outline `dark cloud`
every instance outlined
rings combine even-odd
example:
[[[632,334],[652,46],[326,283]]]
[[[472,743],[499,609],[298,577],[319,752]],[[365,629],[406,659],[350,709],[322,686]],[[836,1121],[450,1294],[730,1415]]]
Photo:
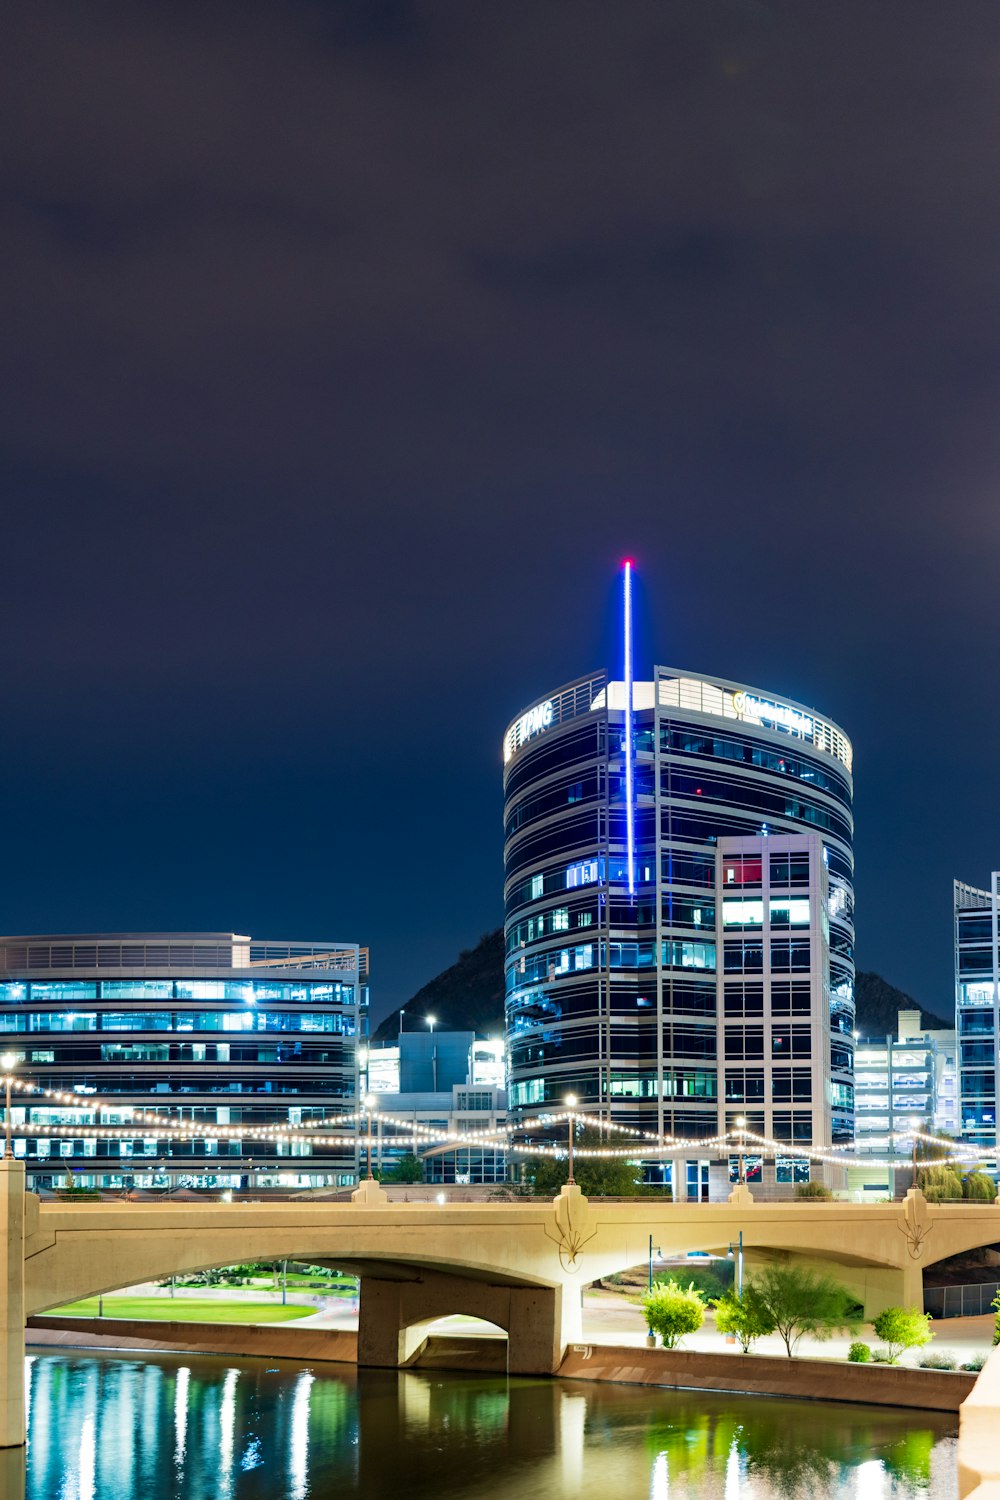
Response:
[[[616,557],[635,551],[648,594],[647,657],[742,677],[821,705],[857,739],[860,957],[941,1010],[949,987],[949,878],[984,880],[1000,851],[992,799],[998,454],[1000,18],[992,0],[750,4],[514,0],[500,7],[396,1],[74,5],[56,0],[8,17],[0,111],[0,202],[5,564],[0,609],[6,645],[8,928],[171,925],[356,933],[373,942],[388,1004],[500,916],[499,738],[507,718],[540,690],[607,658],[613,646],[606,599]]]

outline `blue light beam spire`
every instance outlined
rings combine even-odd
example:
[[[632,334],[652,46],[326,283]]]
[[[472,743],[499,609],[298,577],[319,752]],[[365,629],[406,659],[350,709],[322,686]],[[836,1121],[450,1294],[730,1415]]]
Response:
[[[624,645],[625,723],[626,820],[627,828],[627,880],[629,897],[633,898],[635,894],[634,780],[633,691],[632,600],[632,559],[625,559],[623,566]]]

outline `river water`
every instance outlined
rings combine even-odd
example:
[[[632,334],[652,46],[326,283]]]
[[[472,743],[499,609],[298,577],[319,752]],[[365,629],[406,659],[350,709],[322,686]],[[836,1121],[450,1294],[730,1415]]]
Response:
[[[355,1496],[397,1500],[726,1500],[774,1500],[801,1496],[813,1500],[954,1500],[956,1493],[955,1418],[908,1410],[731,1396],[569,1381],[435,1373],[403,1373],[179,1355],[146,1356],[61,1352],[32,1355],[28,1362],[29,1442],[26,1452],[0,1452],[0,1495],[6,1500],[343,1500]]]

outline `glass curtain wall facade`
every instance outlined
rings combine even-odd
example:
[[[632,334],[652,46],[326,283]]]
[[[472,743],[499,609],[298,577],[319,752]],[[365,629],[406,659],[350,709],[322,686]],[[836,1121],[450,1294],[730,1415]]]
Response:
[[[1000,1065],[1000,946],[998,892],[1000,888],[1000,872],[993,872],[989,892],[954,881],[954,928],[956,1000],[956,1025],[959,1043],[961,1137],[972,1144],[993,1147],[997,1141]]]
[[[825,870],[827,931],[831,1051],[814,1086],[826,1093],[832,1139],[852,1138],[853,946],[852,751],[844,732],[807,708],[729,681],[656,667],[653,681],[633,684],[630,736],[626,731],[626,686],[598,672],[561,687],[512,721],[504,739],[506,1008],[510,1107],[515,1116],[577,1095],[583,1107],[620,1122],[697,1138],[713,1135],[724,1117],[719,1021],[719,855],[723,840],[815,834]]]
[[[367,951],[353,944],[263,942],[232,934],[129,934],[0,939],[0,1049],[15,1054],[17,1077],[44,1089],[77,1096],[71,1105],[15,1094],[12,1113],[15,1154],[24,1160],[29,1187],[139,1187],[285,1188],[350,1184],[357,1176],[357,1151],[353,1127],[338,1147],[322,1147],[241,1139],[237,1127],[298,1126],[355,1109],[358,1092],[358,1045],[367,1033]],[[126,1130],[138,1108],[178,1120],[234,1129],[231,1139],[165,1139],[141,1125]],[[122,1127],[121,1138],[55,1137],[44,1126]]]
[[[718,1052],[720,1063],[720,1132],[732,1130],[741,1117],[752,1131],[792,1144],[830,1140],[833,1115],[851,1113],[851,1041],[842,1029],[833,1030],[830,997],[829,884],[824,845],[818,835],[770,835],[720,840],[717,858]]]

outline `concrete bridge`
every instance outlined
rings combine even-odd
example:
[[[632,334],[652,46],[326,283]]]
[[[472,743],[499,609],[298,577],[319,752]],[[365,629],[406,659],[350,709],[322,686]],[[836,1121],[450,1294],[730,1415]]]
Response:
[[[24,1190],[24,1165],[10,1158],[0,1164],[0,1447],[24,1443],[23,1367],[25,1318],[81,1298],[166,1276],[249,1260],[302,1260],[335,1266],[360,1276],[358,1359],[361,1365],[396,1367],[405,1364],[423,1340],[428,1323],[453,1313],[480,1317],[507,1331],[510,1373],[553,1373],[569,1344],[581,1341],[581,1290],[593,1280],[646,1261],[650,1237],[665,1257],[697,1250],[723,1254],[741,1233],[748,1264],[787,1257],[832,1270],[855,1294],[870,1318],[888,1304],[921,1305],[923,1267],[960,1251],[1000,1241],[1000,1204],[930,1205],[912,1190],[903,1204],[755,1203],[745,1185],[735,1188],[727,1204],[674,1204],[650,1198],[610,1203],[586,1200],[577,1187],[565,1187],[554,1201],[448,1205],[392,1202],[373,1180],[362,1184],[349,1203],[44,1203]]]

